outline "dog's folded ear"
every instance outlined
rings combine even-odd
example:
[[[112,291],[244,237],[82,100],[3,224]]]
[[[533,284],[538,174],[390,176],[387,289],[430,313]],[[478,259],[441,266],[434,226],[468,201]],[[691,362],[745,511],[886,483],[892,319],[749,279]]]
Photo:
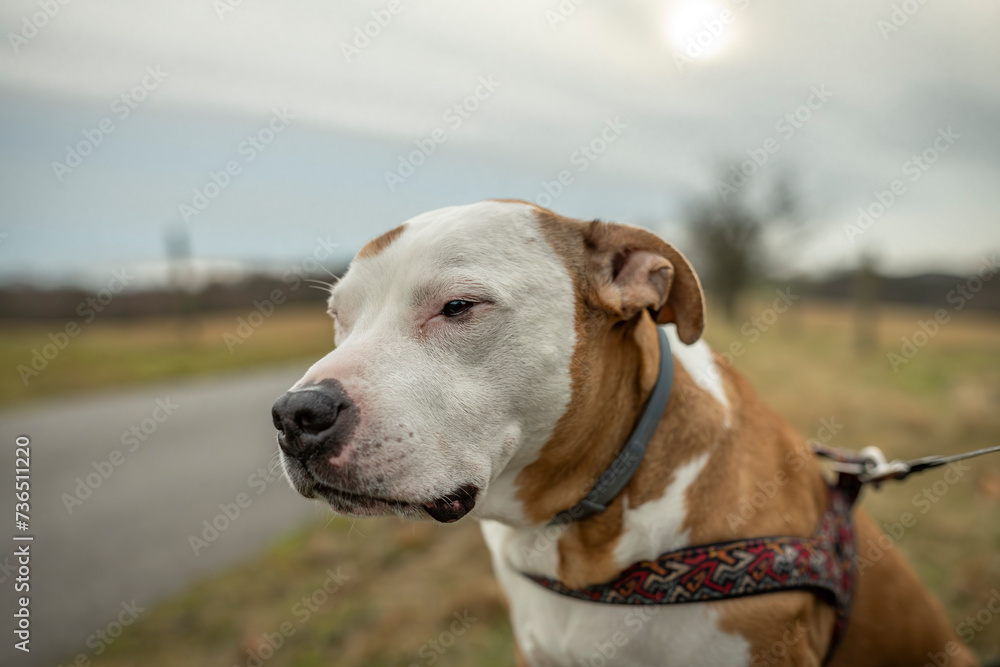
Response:
[[[675,323],[680,340],[689,344],[695,342],[702,334],[705,322],[704,298],[699,279],[684,255],[655,235],[645,230],[627,225],[606,223],[596,221],[589,224],[585,238],[590,256],[589,273],[594,294],[600,307],[625,320],[631,319],[647,308],[657,323]]]

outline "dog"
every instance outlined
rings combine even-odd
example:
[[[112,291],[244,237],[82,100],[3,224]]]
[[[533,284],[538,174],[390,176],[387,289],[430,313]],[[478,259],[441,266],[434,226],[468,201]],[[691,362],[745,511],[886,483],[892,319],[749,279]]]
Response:
[[[829,601],[807,589],[689,604],[632,607],[577,600],[547,590],[525,575],[536,575],[578,588],[612,580],[631,564],[683,547],[772,535],[811,536],[827,505],[828,487],[813,456],[802,454],[805,439],[763,404],[743,378],[700,341],[706,319],[700,282],[685,256],[649,231],[627,225],[569,219],[524,201],[492,200],[423,213],[368,243],[360,250],[328,299],[337,345],[273,405],[284,472],[300,495],[324,500],[339,514],[354,517],[394,515],[413,520],[457,521],[466,516],[477,517],[510,608],[519,665],[821,665],[830,646],[836,613]],[[866,512],[853,510],[856,544],[885,544],[882,555],[856,577],[847,632],[826,665],[975,665],[938,603]],[[577,521],[553,524],[553,517],[580,502],[623,447],[659,375],[659,327],[669,336],[675,376],[669,400],[639,468],[604,511]],[[784,484],[755,514],[728,521],[748,497],[781,474]]]

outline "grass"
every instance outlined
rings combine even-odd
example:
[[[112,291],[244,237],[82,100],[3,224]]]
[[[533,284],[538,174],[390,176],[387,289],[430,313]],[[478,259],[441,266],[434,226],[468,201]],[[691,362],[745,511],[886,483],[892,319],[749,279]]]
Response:
[[[308,667],[341,664],[375,666],[426,664],[422,656],[435,655],[439,665],[481,665],[488,667],[510,664],[510,632],[505,610],[476,533],[466,528],[455,531],[429,524],[403,524],[398,521],[381,521],[353,528],[349,521],[338,520],[295,532],[271,548],[269,552],[228,573],[195,586],[156,609],[121,638],[101,660],[101,666],[142,664],[148,667],[184,665],[254,665],[254,658],[263,658],[267,665]],[[446,636],[456,619],[464,618],[461,635]],[[441,652],[430,641],[440,641]]]
[[[353,522],[336,517],[299,530],[237,568],[197,584],[148,612],[101,657],[101,665],[256,665],[251,656],[265,656],[267,666],[429,665],[513,665],[512,638],[500,591],[491,576],[488,555],[473,521],[453,526],[402,523],[394,519]],[[755,342],[737,326],[712,317],[706,338],[720,351],[739,341],[746,351],[733,362],[755,385],[762,398],[809,437],[815,437],[824,418],[842,425],[829,444],[846,448],[879,445],[892,459],[961,451],[1000,443],[1000,319],[961,312],[895,373],[886,359],[887,352],[900,350],[902,337],[911,337],[929,313],[895,308],[882,313],[879,329],[880,349],[860,354],[851,345],[851,313],[838,306],[802,304],[781,315]],[[925,514],[913,497],[943,478],[940,469],[864,494],[863,504],[882,523],[893,523],[906,511],[918,518],[897,544],[943,602],[954,624],[980,611],[1000,584],[1000,454],[977,460],[963,479],[945,489]],[[196,346],[179,350],[159,325],[136,329],[96,324],[75,350],[51,370],[51,377],[73,378],[81,388],[93,377],[104,385],[156,376],[152,361],[141,371],[131,371],[128,360],[156,350],[203,372],[277,359],[290,347],[318,356],[329,344],[328,324],[289,309],[264,327],[233,356],[219,342],[228,320],[206,325]],[[304,620],[295,605],[322,588],[330,569],[347,577],[339,589]],[[1000,655],[1000,620],[993,620],[970,643],[982,656]],[[453,614],[466,611],[477,620],[441,654],[428,642],[448,643]],[[99,375],[86,365],[102,358],[102,351],[115,357]],[[292,630],[277,651],[269,652],[283,626]],[[58,390],[47,383],[38,395]],[[767,303],[746,313],[760,315]]]
[[[319,306],[285,305],[256,328],[238,331],[238,318],[247,318],[248,312],[213,314],[188,323],[172,317],[135,321],[98,319],[86,326],[60,350],[51,344],[50,333],[57,334],[63,330],[63,323],[34,323],[5,325],[0,337],[0,368],[6,369],[0,377],[0,405],[51,396],[166,378],[207,374],[300,359],[314,360],[332,349],[332,322]],[[49,344],[47,365],[25,381],[18,369],[19,365],[30,369],[34,352],[45,353],[41,348]]]

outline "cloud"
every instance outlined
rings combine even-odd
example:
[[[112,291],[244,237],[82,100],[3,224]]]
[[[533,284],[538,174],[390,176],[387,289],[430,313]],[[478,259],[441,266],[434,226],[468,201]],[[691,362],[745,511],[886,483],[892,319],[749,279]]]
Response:
[[[957,267],[973,262],[982,245],[1000,246],[995,216],[1000,198],[994,184],[1000,170],[1000,83],[996,78],[1000,55],[993,32],[1000,9],[970,0],[925,4],[886,38],[878,21],[892,20],[894,3],[854,1],[823,7],[764,0],[717,0],[714,6],[731,12],[729,44],[714,57],[677,66],[678,45],[668,40],[668,21],[681,3],[634,0],[619,3],[513,0],[500,6],[399,0],[397,14],[387,13],[388,3],[232,2],[221,18],[213,1],[182,1],[167,4],[118,0],[70,1],[15,52],[8,42],[0,62],[3,194],[10,203],[8,229],[49,230],[44,243],[34,232],[23,234],[25,252],[4,271],[70,271],[85,264],[63,238],[93,238],[91,261],[152,260],[162,255],[162,226],[211,170],[230,159],[242,138],[265,122],[276,106],[295,110],[297,123],[195,222],[195,250],[213,257],[292,257],[297,250],[292,239],[335,229],[348,247],[428,207],[499,195],[533,199],[610,118],[621,117],[630,127],[552,206],[568,214],[630,220],[672,231],[690,197],[711,192],[720,165],[735,164],[777,131],[775,123],[804,104],[813,86],[825,84],[834,94],[753,179],[761,185],[781,171],[795,173],[826,239],[788,262],[828,268],[852,263],[859,248],[840,241],[839,229],[943,126],[952,125],[964,138],[869,236],[890,268],[902,270],[934,263]],[[171,74],[64,184],[53,181],[50,165],[156,64]],[[437,127],[448,110],[471,94],[480,76],[492,76],[503,83],[395,193],[386,188],[384,174]],[[0,6],[0,35],[18,34],[39,10],[38,3],[15,1]],[[354,42],[366,28],[373,34],[361,49]],[[347,59],[344,43],[360,51]],[[284,238],[268,238],[278,224]]]

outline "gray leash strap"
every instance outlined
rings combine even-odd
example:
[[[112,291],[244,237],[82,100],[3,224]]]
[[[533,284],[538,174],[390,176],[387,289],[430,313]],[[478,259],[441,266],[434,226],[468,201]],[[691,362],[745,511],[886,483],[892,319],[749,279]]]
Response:
[[[911,474],[990,453],[1000,452],[1000,445],[947,456],[928,456],[908,461],[900,460],[887,461],[882,451],[876,447],[867,447],[858,452],[839,449],[813,443],[813,450],[819,456],[833,461],[833,469],[839,473],[855,476],[862,484],[871,483],[876,485],[885,480],[904,480]]]

